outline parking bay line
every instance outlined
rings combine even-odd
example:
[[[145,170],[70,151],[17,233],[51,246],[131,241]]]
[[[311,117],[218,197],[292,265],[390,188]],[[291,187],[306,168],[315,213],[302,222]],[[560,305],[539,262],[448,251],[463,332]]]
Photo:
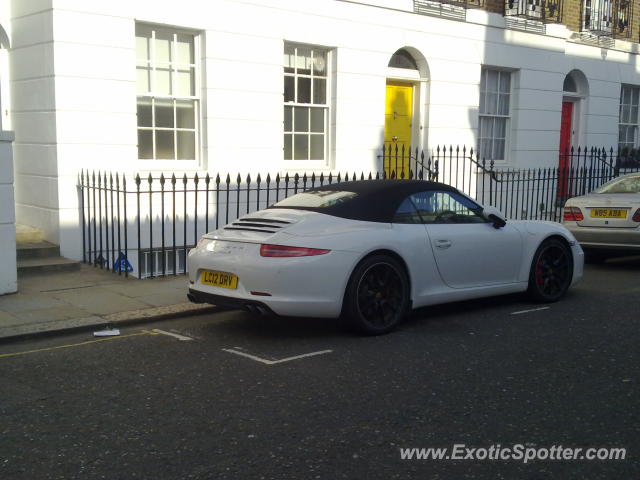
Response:
[[[545,310],[551,308],[547,306],[548,307],[542,307],[531,309],[523,310],[521,311],[511,312],[511,315],[515,315],[533,312]]]
[[[223,351],[245,357],[264,364],[269,365],[273,365],[291,361],[309,357],[314,356],[325,354],[334,352],[331,350],[327,350],[312,352],[276,360],[270,360],[259,357],[248,353],[233,349],[222,349]]]
[[[154,329],[151,331],[160,334],[170,336],[176,338],[181,341],[191,341],[194,339],[193,338],[185,336],[179,334],[158,329]]]
[[[86,345],[101,342],[116,340],[137,336],[146,335],[156,335],[158,334],[147,330],[142,330],[142,331],[135,333],[117,336],[113,336],[71,344],[68,344],[25,351],[19,352],[0,354],[0,358],[5,358],[29,354],[55,350],[74,347]]]

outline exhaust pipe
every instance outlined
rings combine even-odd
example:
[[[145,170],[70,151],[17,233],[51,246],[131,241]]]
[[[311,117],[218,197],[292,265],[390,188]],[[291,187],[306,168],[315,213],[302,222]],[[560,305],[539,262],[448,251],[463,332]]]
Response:
[[[188,300],[193,303],[199,304],[204,303],[196,298],[193,294],[189,293],[187,295]]]

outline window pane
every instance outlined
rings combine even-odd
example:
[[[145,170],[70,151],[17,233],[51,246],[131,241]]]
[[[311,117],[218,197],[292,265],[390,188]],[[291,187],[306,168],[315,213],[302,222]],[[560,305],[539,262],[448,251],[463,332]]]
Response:
[[[298,78],[297,101],[299,103],[311,103],[311,79],[302,77],[303,78]]]
[[[193,68],[189,69],[180,69],[175,73],[176,77],[175,88],[175,96],[195,96],[195,73]]]
[[[160,95],[171,95],[171,85],[170,68],[167,66],[156,66],[155,79],[155,84],[153,88],[153,93]]]
[[[152,127],[152,104],[150,99],[145,98],[143,99],[138,99],[137,106],[137,122],[138,126],[148,127]]]
[[[510,93],[510,78],[511,76],[509,72],[500,72],[500,92],[503,93]]]
[[[506,136],[506,119],[504,118],[495,118],[494,121],[494,129],[493,136],[496,138],[504,139]]]
[[[150,38],[141,36],[136,36],[136,58],[139,60],[143,60],[147,61],[151,59],[150,52]]]
[[[152,131],[148,130],[138,130],[138,159],[153,159],[153,146],[152,144],[153,140],[153,136]]]
[[[176,118],[177,128],[195,129],[195,101],[191,100],[176,100]]]
[[[178,34],[177,37],[177,45],[176,43],[177,51],[177,62],[182,63],[194,64],[194,38],[190,35],[182,35]]]
[[[286,134],[284,136],[284,159],[287,160],[291,160],[292,158],[292,135]]]
[[[491,151],[491,140],[489,139],[481,139],[480,144],[480,157],[482,160],[486,159],[490,159],[492,158]]]
[[[174,131],[156,131],[156,159],[175,159],[174,140]]]
[[[326,52],[315,50],[313,52],[313,71],[314,75],[319,75],[323,76],[326,75],[326,70],[327,56]]]
[[[484,91],[481,91],[480,94],[479,113],[482,114],[486,113],[486,95]]]
[[[509,104],[510,96],[505,94],[500,94],[498,100],[498,102],[499,100],[497,113],[500,115],[508,115],[509,113]]]
[[[487,83],[486,90],[489,92],[498,92],[498,72],[493,70],[487,70]]]
[[[294,160],[308,160],[308,135],[294,135]]]
[[[632,91],[632,104],[636,106],[637,106],[639,102],[640,90],[639,88],[633,88]]]
[[[326,79],[319,79],[315,78],[313,81],[313,104],[326,104]]]
[[[284,111],[284,131],[287,132],[291,132],[292,130],[292,121],[293,111],[292,107],[289,107],[285,106]]]
[[[309,132],[309,108],[305,107],[296,107],[294,110],[294,132]]]
[[[311,49],[304,47],[297,47],[296,65],[298,74],[311,75]]]
[[[626,126],[621,126],[623,125],[619,126],[619,143],[627,142],[626,141]]]
[[[174,121],[173,100],[163,100],[155,99],[155,127],[174,128]]]
[[[630,114],[630,107],[627,105],[623,105],[621,108],[621,120],[624,124],[629,122]]]
[[[285,44],[284,49],[284,63],[283,61],[284,68],[285,73],[294,73],[295,63],[295,47],[289,44]]]
[[[325,114],[325,110],[322,108],[312,108],[310,113],[311,119],[311,125],[310,132],[325,132],[325,122],[324,118]]]
[[[291,76],[285,76],[284,81],[284,102],[295,102],[295,77]]]
[[[171,46],[173,35],[169,33],[156,31],[155,46],[155,62],[172,62]]]
[[[630,113],[629,122],[632,123],[637,124],[638,122],[638,107],[639,106],[635,105],[630,108]]]
[[[480,120],[480,138],[486,139],[487,138],[491,138],[493,135],[493,118],[481,117]]]
[[[324,160],[324,135],[310,135],[310,160]]]
[[[195,159],[195,132],[183,131],[178,131],[177,134],[177,159],[191,160]]]
[[[151,82],[150,84],[151,76],[151,69],[148,67],[143,67],[139,66],[136,68],[137,82],[137,93],[146,93],[151,92]]]
[[[622,100],[623,103],[628,104],[631,102],[631,88],[627,87],[624,87],[623,89]]]
[[[503,160],[505,157],[504,153],[505,141],[500,139],[501,140],[495,140],[494,143],[493,151],[493,155],[492,159],[497,160]]]
[[[498,111],[497,106],[498,94],[494,93],[487,93],[486,99],[485,110],[483,113],[490,114],[492,115],[497,114]]]

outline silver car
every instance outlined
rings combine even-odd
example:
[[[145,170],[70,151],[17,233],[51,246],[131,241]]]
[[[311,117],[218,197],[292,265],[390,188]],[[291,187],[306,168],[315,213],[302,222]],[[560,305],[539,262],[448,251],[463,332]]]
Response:
[[[588,260],[595,261],[603,260],[608,256],[624,254],[640,254],[640,173],[632,173],[615,178],[588,195],[572,198],[567,201],[563,213],[563,223],[573,234],[585,251]]]

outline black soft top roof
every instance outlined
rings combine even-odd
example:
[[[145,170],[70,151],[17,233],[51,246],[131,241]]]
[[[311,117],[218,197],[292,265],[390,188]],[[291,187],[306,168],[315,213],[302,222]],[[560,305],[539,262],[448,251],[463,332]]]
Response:
[[[399,206],[406,197],[414,193],[432,190],[458,192],[455,188],[441,183],[418,180],[399,180],[387,179],[385,180],[373,180],[351,181],[327,185],[307,190],[307,192],[324,191],[343,191],[357,193],[355,197],[332,206],[320,208],[298,206],[273,206],[268,208],[283,208],[313,211],[343,218],[364,221],[390,223]]]

